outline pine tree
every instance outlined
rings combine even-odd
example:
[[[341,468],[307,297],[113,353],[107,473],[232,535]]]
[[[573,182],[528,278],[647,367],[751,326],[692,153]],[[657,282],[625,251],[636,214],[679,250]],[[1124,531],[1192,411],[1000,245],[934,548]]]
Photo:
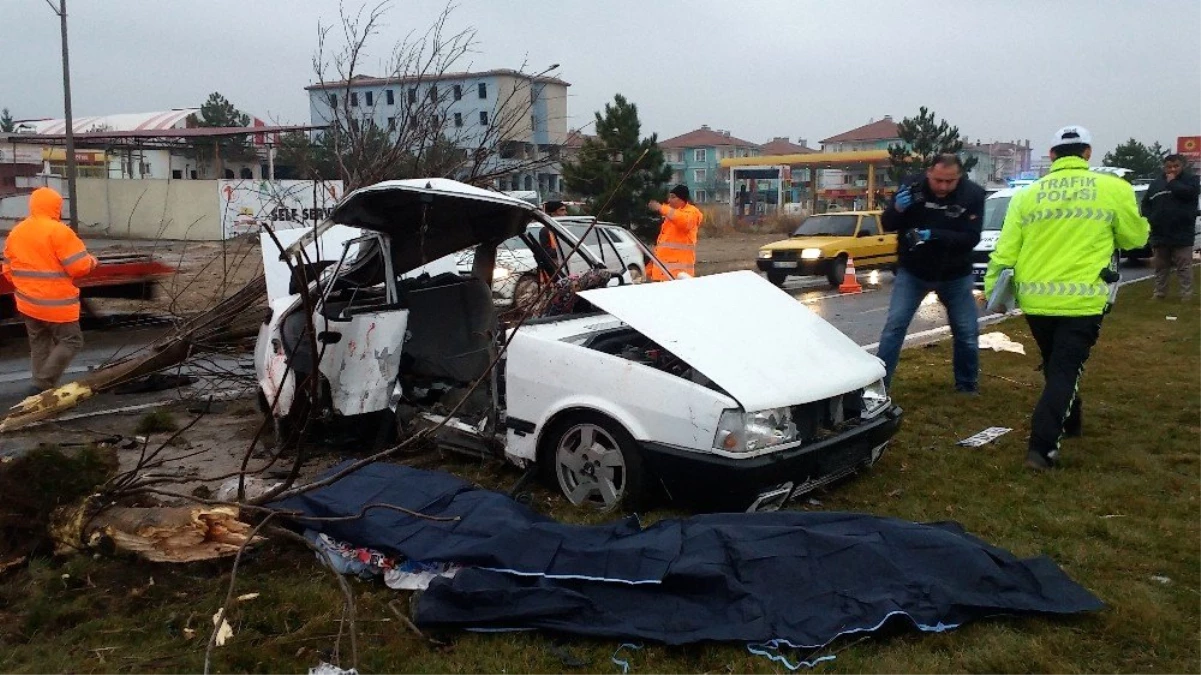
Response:
[[[3,108],[2,112],[0,112],[0,132],[11,132],[15,131],[15,121],[11,115],[8,108]]]
[[[960,153],[963,147],[963,142],[960,138],[958,128],[950,125],[945,119],[935,122],[935,114],[922,105],[916,117],[906,118],[898,125],[898,135],[903,143],[889,146],[890,164],[889,175],[893,182],[898,184],[907,176],[918,172],[937,155],[949,153]],[[965,174],[973,168],[978,161],[975,157],[962,158],[964,166],[962,170]]]
[[[671,177],[671,172],[657,143],[657,133],[645,138],[640,137],[641,127],[636,106],[617,93],[612,104],[606,104],[603,113],[595,113],[596,136],[585,140],[575,161],[563,164],[563,176],[569,192],[585,198],[588,212],[619,223],[629,224],[637,228],[648,228],[659,221],[645,206],[652,199],[664,200],[664,187]],[[597,212],[607,203],[609,208],[602,214]],[[628,171],[629,176],[621,183]]]
[[[199,138],[193,143],[195,156],[202,162],[213,162],[215,148],[224,162],[251,162],[257,157],[248,135],[209,138]],[[198,115],[193,115],[192,120],[196,127],[221,128],[249,127],[251,122],[250,117],[240,111],[218,92],[213,92],[201,107]]]
[[[1131,179],[1138,178],[1154,178],[1159,174],[1163,158],[1167,156],[1168,151],[1157,142],[1150,146],[1146,146],[1132,137],[1105,155],[1102,162],[1104,166],[1130,169],[1132,173],[1126,176]]]

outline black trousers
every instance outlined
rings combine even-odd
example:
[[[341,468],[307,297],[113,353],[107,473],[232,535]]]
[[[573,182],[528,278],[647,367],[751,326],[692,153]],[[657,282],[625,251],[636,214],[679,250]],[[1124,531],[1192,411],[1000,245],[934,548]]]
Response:
[[[1029,448],[1047,457],[1055,458],[1064,433],[1079,433],[1082,422],[1082,404],[1078,389],[1085,363],[1099,336],[1102,316],[1067,317],[1026,315],[1027,321],[1041,354],[1045,386],[1033,413]]]

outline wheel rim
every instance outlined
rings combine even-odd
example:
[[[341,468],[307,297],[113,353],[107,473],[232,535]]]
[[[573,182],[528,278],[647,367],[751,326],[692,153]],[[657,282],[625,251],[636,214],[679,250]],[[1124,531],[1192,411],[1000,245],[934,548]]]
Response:
[[[571,427],[560,439],[555,455],[556,471],[561,491],[573,505],[588,505],[605,510],[612,509],[620,503],[626,487],[627,473],[624,458],[616,441],[606,430],[596,425],[586,423]]]
[[[517,306],[524,307],[532,303],[536,300],[538,293],[538,284],[536,280],[528,277],[523,277],[516,282],[514,289],[514,301]]]

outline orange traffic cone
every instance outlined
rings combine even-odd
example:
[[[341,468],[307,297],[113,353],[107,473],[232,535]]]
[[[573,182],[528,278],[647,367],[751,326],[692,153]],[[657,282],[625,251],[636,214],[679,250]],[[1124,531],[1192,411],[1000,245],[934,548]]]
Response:
[[[857,278],[853,260],[853,258],[848,257],[848,259],[842,282],[838,289],[841,294],[863,293],[863,288]]]

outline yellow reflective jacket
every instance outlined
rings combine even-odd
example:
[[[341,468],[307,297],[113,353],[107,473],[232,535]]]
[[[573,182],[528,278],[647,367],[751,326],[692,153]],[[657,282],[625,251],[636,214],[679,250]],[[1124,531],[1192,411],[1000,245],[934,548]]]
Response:
[[[1140,248],[1148,240],[1149,224],[1139,213],[1132,186],[1120,177],[1090,171],[1086,160],[1075,156],[1056,159],[1046,176],[1019,191],[1012,197],[995,250],[992,254],[985,279],[985,293],[990,294],[1001,270],[1012,267],[1016,299],[1023,312],[1034,315],[1069,316],[1087,316],[1103,314],[1108,298],[1109,288],[1101,278],[1101,271],[1109,265],[1115,249]]]

